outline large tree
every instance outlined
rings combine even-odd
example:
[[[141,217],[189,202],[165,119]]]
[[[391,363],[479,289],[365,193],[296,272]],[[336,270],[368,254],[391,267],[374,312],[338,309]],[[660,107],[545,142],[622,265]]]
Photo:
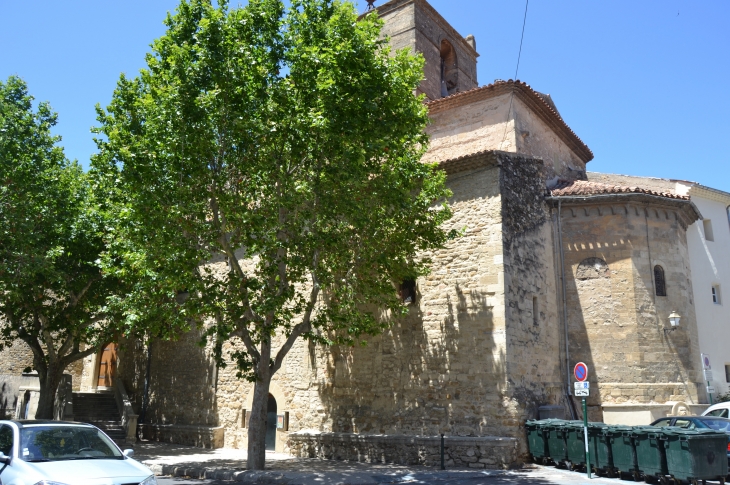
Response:
[[[99,109],[99,153],[92,164],[119,196],[120,225],[115,253],[117,271],[138,277],[136,290],[124,302],[130,324],[149,319],[148,309],[154,310],[159,326],[147,330],[157,334],[188,325],[191,319],[205,324],[220,363],[235,360],[239,376],[255,382],[248,441],[248,468],[264,468],[266,408],[270,382],[297,339],[352,345],[387,328],[391,319],[407,311],[397,295],[397,284],[426,272],[429,262],[418,254],[442,246],[452,235],[440,227],[450,216],[444,174],[419,161],[429,141],[424,133],[428,110],[414,92],[422,78],[423,60],[405,51],[390,53],[386,40],[379,39],[381,23],[374,14],[359,20],[352,4],[329,0],[293,0],[288,10],[280,0],[250,0],[246,7],[229,8],[225,2],[183,1],[166,22],[167,34],[153,42],[146,69],[134,80],[121,76],[108,109]],[[233,341],[237,350],[223,356],[222,343]]]
[[[21,340],[30,347],[33,357],[33,369],[39,373],[40,397],[36,418],[53,419],[54,398],[64,371],[70,364],[94,352],[114,334],[110,325],[104,321],[105,298],[116,285],[114,278],[105,278],[100,268],[100,259],[104,246],[105,225],[98,211],[87,176],[76,162],[68,161],[59,145],[60,137],[52,135],[51,128],[56,124],[57,116],[46,102],[39,103],[35,112],[25,83],[16,76],[0,83],[0,349]]]

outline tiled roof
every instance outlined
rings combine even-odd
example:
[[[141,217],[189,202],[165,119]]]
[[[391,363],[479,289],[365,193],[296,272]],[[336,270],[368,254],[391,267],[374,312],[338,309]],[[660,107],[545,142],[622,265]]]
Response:
[[[583,196],[613,194],[628,194],[633,193],[650,195],[674,199],[685,200],[689,200],[689,197],[666,192],[661,192],[637,186],[626,186],[614,185],[578,180],[573,181],[569,180],[559,180],[556,186],[550,190],[551,196],[555,197],[566,196]]]
[[[431,114],[488,98],[512,92],[524,102],[556,132],[578,155],[586,163],[593,159],[593,154],[589,147],[583,142],[567,124],[551,103],[546,100],[545,95],[534,90],[528,84],[518,80],[514,81],[510,79],[509,81],[498,80],[491,84],[458,93],[442,98],[426,102]]]

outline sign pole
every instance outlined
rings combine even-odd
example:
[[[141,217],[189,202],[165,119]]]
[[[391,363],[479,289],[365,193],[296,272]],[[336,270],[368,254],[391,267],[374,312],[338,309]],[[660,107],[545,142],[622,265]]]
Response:
[[[588,368],[586,364],[582,362],[578,362],[574,368],[574,375],[577,382],[574,383],[575,389],[575,397],[579,396],[582,397],[583,420],[584,428],[585,453],[586,461],[586,469],[588,478],[592,480],[588,434],[588,427],[587,404],[586,397],[588,397],[590,388],[588,380]]]
[[[714,392],[714,388],[711,386],[712,374],[710,355],[708,354],[702,353],[701,356],[703,368],[703,372],[704,378],[707,384],[707,392],[709,399],[711,405],[714,404],[712,395]]]
[[[712,393],[708,393],[710,404],[711,405],[715,404],[713,402],[713,400]],[[710,381],[707,381],[707,387],[710,388],[711,386],[711,385]]]
[[[583,397],[582,400],[583,417],[584,425],[584,436],[585,444],[586,462],[587,476],[590,480],[592,478],[590,458],[589,444],[588,439],[588,429],[587,406],[587,402],[585,397]]]

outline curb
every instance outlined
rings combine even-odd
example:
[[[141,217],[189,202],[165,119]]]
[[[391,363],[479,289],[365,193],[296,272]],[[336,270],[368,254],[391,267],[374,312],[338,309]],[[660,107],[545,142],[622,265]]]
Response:
[[[234,470],[228,469],[197,467],[155,464],[146,466],[157,476],[185,477],[197,479],[213,479],[235,481],[256,484],[286,484],[291,480],[279,472]]]
[[[405,482],[456,479],[468,479],[504,476],[510,472],[506,470],[485,470],[477,472],[469,470],[459,471],[441,471],[412,473],[402,472],[395,475],[369,474],[361,480],[358,480],[350,474],[343,474],[336,472],[329,472],[327,478],[315,472],[310,472],[248,471],[244,470],[154,464],[147,465],[156,476],[185,477],[196,479],[210,479],[225,480],[258,485],[286,485],[292,482],[298,483],[316,478],[324,484],[329,483],[346,483],[350,485],[395,484]]]

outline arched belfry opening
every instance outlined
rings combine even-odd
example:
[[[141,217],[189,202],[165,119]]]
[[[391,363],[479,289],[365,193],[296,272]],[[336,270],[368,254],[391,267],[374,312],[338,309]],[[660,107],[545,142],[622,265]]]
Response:
[[[277,404],[276,400],[272,394],[268,394],[266,429],[266,450],[274,451],[276,446],[277,415]]]
[[[458,63],[456,53],[452,44],[447,39],[442,39],[440,47],[441,75],[441,96],[444,97],[454,94],[458,91]]]

